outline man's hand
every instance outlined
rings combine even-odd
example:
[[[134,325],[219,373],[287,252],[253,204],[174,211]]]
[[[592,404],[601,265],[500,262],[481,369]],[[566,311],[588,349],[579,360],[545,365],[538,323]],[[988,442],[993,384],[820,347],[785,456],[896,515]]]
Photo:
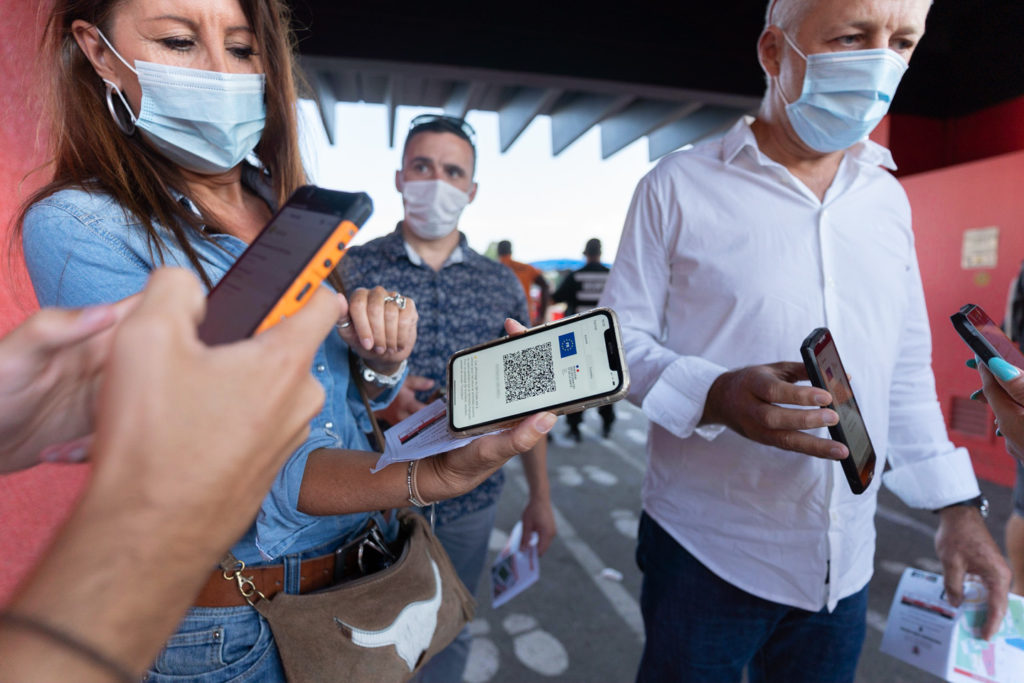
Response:
[[[76,461],[84,459],[88,443],[86,438],[93,430],[94,395],[106,364],[113,332],[119,322],[137,304],[137,296],[118,303],[79,310],[44,309],[33,315],[0,341],[0,473],[36,465],[41,459],[51,461]]]
[[[752,366],[724,373],[715,380],[708,392],[701,424],[723,424],[746,438],[760,443],[825,459],[842,460],[850,452],[839,442],[812,436],[802,431],[838,424],[838,415],[831,409],[811,410],[787,408],[777,404],[822,407],[831,404],[832,398],[827,391],[813,387],[796,386],[795,382],[809,379],[802,363],[790,362],[779,362],[767,365]]]
[[[523,511],[522,518],[523,531],[522,536],[521,549],[525,551],[529,544],[533,531],[538,534],[538,554],[542,556],[548,549],[556,534],[556,525],[553,510],[549,496],[531,496]]]
[[[377,419],[385,421],[390,425],[394,425],[420,410],[426,405],[418,400],[414,393],[418,391],[426,391],[434,387],[435,382],[429,378],[411,374],[406,377],[405,381],[392,402],[385,409],[374,412]]]
[[[936,553],[943,565],[944,582],[947,600],[954,606],[959,606],[963,599],[963,583],[967,573],[977,575],[988,590],[988,612],[981,636],[987,640],[997,632],[1007,610],[1011,573],[999,549],[990,535],[978,510],[967,506],[956,506],[943,509],[940,513],[941,521],[935,540]]]
[[[411,298],[405,297],[405,306],[401,309],[393,299],[392,292],[379,286],[371,290],[360,288],[350,292],[339,318],[338,331],[344,341],[370,367],[379,373],[390,374],[396,372],[401,362],[408,358],[415,343],[418,317],[415,303]]]

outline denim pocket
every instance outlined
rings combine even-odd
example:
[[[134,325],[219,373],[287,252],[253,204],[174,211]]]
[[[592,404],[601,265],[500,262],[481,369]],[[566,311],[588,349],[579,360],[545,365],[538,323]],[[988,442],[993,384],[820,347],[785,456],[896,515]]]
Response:
[[[158,656],[146,678],[150,683],[205,683],[281,681],[283,677],[280,661],[267,623],[249,606],[239,613],[242,608],[194,608]]]

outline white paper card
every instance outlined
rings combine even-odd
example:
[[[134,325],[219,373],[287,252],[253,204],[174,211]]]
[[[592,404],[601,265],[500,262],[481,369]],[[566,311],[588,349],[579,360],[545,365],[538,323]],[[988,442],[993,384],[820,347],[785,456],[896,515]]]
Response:
[[[496,608],[501,606],[536,582],[539,578],[538,535],[533,531],[526,551],[520,550],[522,538],[522,522],[518,521],[511,531],[507,543],[492,565],[491,571],[492,607]]]
[[[881,646],[882,651],[953,683],[1024,683],[1024,597],[1010,594],[1007,614],[997,634],[989,641],[982,640],[978,635],[987,615],[986,590],[980,583],[969,581],[964,586],[965,598],[960,608],[955,608],[945,600],[942,576],[909,567],[904,572],[893,600]]]
[[[470,443],[481,436],[458,437],[448,429],[446,405],[443,399],[437,399],[384,432],[385,442],[385,450],[371,471],[375,473],[389,465],[398,462],[409,462],[452,450]]]

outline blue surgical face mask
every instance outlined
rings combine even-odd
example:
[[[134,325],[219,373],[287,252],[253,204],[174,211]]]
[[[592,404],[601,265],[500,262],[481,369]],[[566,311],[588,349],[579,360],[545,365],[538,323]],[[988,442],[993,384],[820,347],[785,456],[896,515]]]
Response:
[[[165,65],[136,60],[134,68],[126,62],[97,28],[100,36],[121,62],[137,75],[142,93],[140,109],[137,117],[118,88],[108,81],[123,102],[135,126],[140,129],[148,142],[170,161],[195,172],[209,174],[224,172],[238,165],[255,147],[261,138],[265,122],[265,76],[261,74],[233,74]]]
[[[908,67],[907,62],[897,53],[887,48],[823,53],[806,55],[784,34],[786,41],[807,63],[801,96],[795,101],[787,104],[786,111],[793,129],[805,144],[816,151],[827,153],[843,150],[866,138],[886,114],[902,77]]]

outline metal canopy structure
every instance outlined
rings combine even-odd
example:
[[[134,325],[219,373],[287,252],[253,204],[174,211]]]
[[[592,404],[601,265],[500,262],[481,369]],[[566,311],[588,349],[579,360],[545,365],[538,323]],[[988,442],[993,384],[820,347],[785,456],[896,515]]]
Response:
[[[739,117],[756,109],[760,100],[755,97],[641,84],[438,65],[404,63],[334,57],[303,56],[300,61],[316,96],[322,120],[330,142],[335,143],[335,105],[340,102],[377,104],[386,106],[388,144],[394,147],[396,111],[400,105],[441,108],[449,115],[463,117],[472,109],[498,113],[501,152],[506,152],[537,116],[551,117],[552,154],[557,156],[595,125],[600,127],[602,157],[606,159],[646,135],[652,161],[674,150],[731,126]]]
[[[640,0],[617,4],[550,2],[484,3],[454,0],[441,4],[392,0],[388,3],[327,0],[292,0],[302,62],[320,100],[325,128],[333,141],[334,103],[365,102],[387,105],[390,139],[393,143],[395,108],[401,105],[438,107],[458,116],[475,109],[499,113],[501,148],[506,151],[538,115],[552,117],[552,153],[559,154],[593,126],[600,126],[603,156],[608,157],[642,136],[648,139],[651,160],[720,129],[757,106],[765,81],[757,64],[755,44],[763,26],[767,0],[717,0],[699,3]],[[1024,94],[1024,70],[1020,69],[1019,35],[1024,23],[1024,3],[1019,0],[944,0],[931,7],[926,34],[894,101],[893,112],[935,118],[959,117]]]

